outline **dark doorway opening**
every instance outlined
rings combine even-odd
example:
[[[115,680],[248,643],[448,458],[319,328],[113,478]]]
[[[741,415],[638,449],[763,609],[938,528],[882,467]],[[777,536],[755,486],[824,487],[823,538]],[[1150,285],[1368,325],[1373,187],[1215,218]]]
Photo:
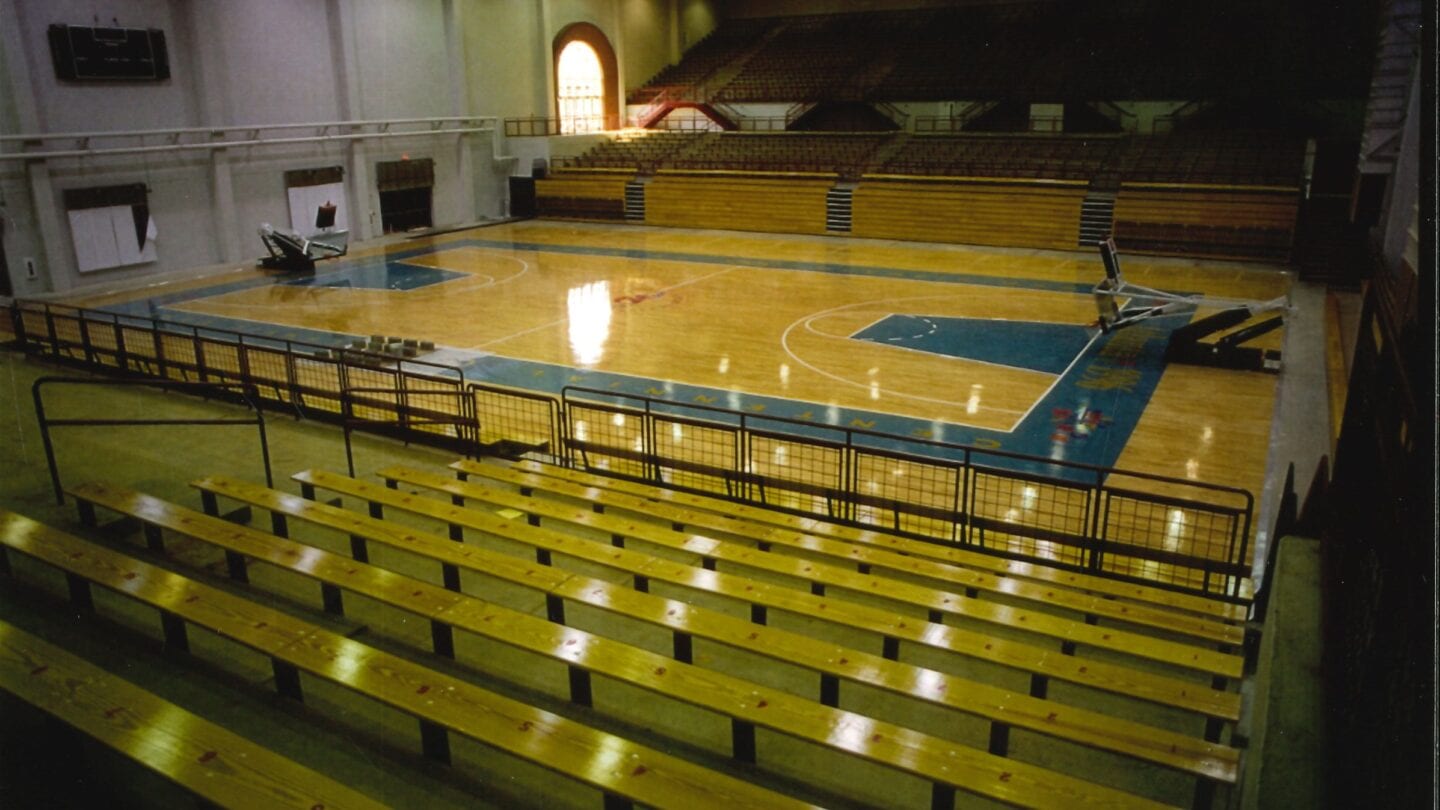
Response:
[[[428,158],[421,158],[377,163],[377,179],[383,231],[389,233],[432,227],[432,191],[434,183],[434,162]]]
[[[421,187],[380,192],[380,202],[382,225],[385,233],[432,227],[431,187]]]

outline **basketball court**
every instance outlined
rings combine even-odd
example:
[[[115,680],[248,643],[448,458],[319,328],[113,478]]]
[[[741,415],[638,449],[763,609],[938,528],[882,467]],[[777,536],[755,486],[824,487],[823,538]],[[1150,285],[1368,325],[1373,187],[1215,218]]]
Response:
[[[223,281],[80,301],[82,305],[207,328],[336,346],[373,334],[431,341],[437,348],[420,358],[459,366],[468,380],[554,393],[571,386],[969,445],[1261,491],[1276,387],[1275,375],[1165,363],[1168,332],[1198,315],[1184,311],[1102,335],[1090,291],[1104,272],[1099,255],[884,241],[527,221],[402,242],[321,264],[314,275],[230,274]],[[1125,271],[1131,282],[1167,291],[1236,299],[1267,299],[1287,295],[1290,275],[1258,265],[1125,256]],[[1279,332],[1266,338],[1278,349]]]

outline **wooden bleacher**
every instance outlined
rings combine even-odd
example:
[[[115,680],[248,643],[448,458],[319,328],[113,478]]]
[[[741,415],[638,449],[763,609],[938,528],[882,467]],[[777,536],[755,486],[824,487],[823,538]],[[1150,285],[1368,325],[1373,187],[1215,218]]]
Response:
[[[547,563],[569,556],[609,565],[648,581],[696,584],[705,580],[744,599],[764,599],[773,586],[639,555],[630,550],[547,531],[519,521],[506,521],[474,510],[314,471],[296,477],[313,487],[359,494],[371,515],[381,515],[387,503],[391,508],[438,511],[446,523],[470,522],[508,528],[507,539],[534,542],[542,566],[531,565],[522,573],[512,570],[522,562],[512,558],[497,570],[511,569],[510,574],[495,574],[495,556],[472,543],[456,544],[402,525],[226,479],[212,478],[196,482],[201,489],[345,533],[352,538],[383,543],[427,556],[452,570],[443,577],[454,588],[459,588],[461,568],[479,574],[504,576],[511,581],[540,584]],[[967,712],[980,713],[1007,728],[1011,725],[1077,743],[1116,751],[1200,777],[1205,785],[1233,783],[1236,763],[1234,749],[1117,720],[1089,718],[1097,724],[1085,732],[1055,727],[1063,716],[1083,725],[1090,712],[1067,708],[1063,713],[1042,701],[1028,709],[1027,699],[1012,693],[1004,697],[977,683],[957,681],[952,689],[939,673],[930,672],[920,680],[936,685],[932,701]],[[559,588],[548,601],[552,618],[563,613]],[[605,591],[601,582],[584,588],[570,587],[566,595],[580,596],[593,586]],[[915,684],[915,677],[896,678],[893,684]],[[794,664],[787,650],[770,653]],[[925,693],[910,688],[912,698],[925,699]],[[821,614],[833,601],[819,600]],[[852,652],[846,657],[859,657],[865,654]],[[361,547],[356,549],[362,556],[369,553]],[[608,596],[592,596],[606,603]],[[689,570],[685,579],[677,572]]]
[[[427,756],[444,761],[449,759],[448,733],[466,736],[597,788],[607,796],[606,807],[627,806],[632,801],[654,806],[801,807],[805,804],[497,694],[347,638],[309,622],[96,545],[9,512],[0,512],[0,553],[19,553],[65,573],[73,602],[82,610],[94,610],[90,589],[94,584],[159,610],[169,648],[186,650],[188,626],[203,628],[272,659],[278,689],[286,698],[302,699],[300,672],[346,689],[418,719]]]
[[[972,244],[1074,250],[1078,240],[1080,206],[1086,194],[1086,184],[1077,181],[1011,182],[974,179],[896,179],[868,176],[854,192],[852,232],[854,236]]]
[[[1056,585],[1102,596],[1158,606],[1228,622],[1244,622],[1248,613],[1247,606],[967,550],[882,532],[688,492],[530,460],[520,460],[510,464],[489,464],[484,470],[475,467],[483,462],[460,460],[451,465],[463,481],[470,474],[485,474],[519,487],[545,488],[540,480],[531,476],[546,476],[585,486],[619,491],[660,502],[672,503],[760,526],[772,526],[896,551],[909,556],[931,559],[994,574]]]
[[[1241,754],[1222,741],[1225,728],[1239,719],[1240,658],[1227,652],[1243,638],[1233,610],[1203,610],[1197,600],[1126,584],[1109,594],[1099,578],[1065,572],[1059,582],[1025,568],[1028,577],[954,556],[911,553],[931,544],[867,542],[862,529],[703,499],[556,468],[457,461],[466,480],[397,466],[380,471],[388,487],[312,470],[297,475],[304,498],[219,476],[195,481],[208,515],[119,488],[90,484],[68,489],[81,504],[81,522],[95,527],[98,507],[138,522],[153,553],[164,552],[166,535],[198,540],[223,552],[230,577],[244,584],[255,570],[290,572],[252,580],[340,617],[356,597],[367,616],[381,605],[430,627],[429,642],[402,631],[420,653],[456,658],[457,635],[503,645],[568,675],[568,693],[549,675],[543,680],[577,706],[649,727],[652,735],[680,739],[794,779],[789,758],[769,762],[755,734],[777,734],[821,754],[880,767],[929,790],[933,806],[951,807],[958,792],[1026,806],[1138,806],[1156,800],[1206,807],[1237,784]],[[85,607],[91,581],[160,609],[167,644],[185,650],[187,624],[206,628],[272,659],[281,695],[301,699],[301,672],[417,718],[426,755],[448,761],[450,735],[523,745],[494,727],[454,720],[401,694],[373,694],[390,682],[452,685],[427,668],[259,614],[259,606],[219,605],[182,576],[141,570],[51,530],[12,531],[2,525],[5,546],[67,571],[72,599]],[[615,703],[608,682],[649,693],[661,702],[727,720],[727,732],[642,716],[649,701]],[[846,795],[860,772],[842,765],[804,773],[807,795]],[[268,511],[270,534],[218,518],[220,497]],[[673,655],[633,642],[625,622],[665,633]],[[653,802],[587,777],[615,805]],[[516,609],[520,592],[540,596],[544,618]],[[316,502],[320,489],[342,495],[351,508]],[[879,737],[866,741],[834,730],[862,726]],[[498,698],[461,695],[444,708]],[[756,656],[774,662],[766,668],[734,667]],[[567,774],[534,751],[520,756]],[[1133,763],[1123,777],[1101,763]],[[586,629],[567,623],[571,605]],[[921,726],[908,706],[926,708]]]
[[[636,174],[630,169],[606,170],[572,170],[558,171],[535,182],[537,210],[542,216],[558,218],[614,221],[623,220],[625,186]]]
[[[782,176],[764,176],[662,171],[646,187],[646,224],[681,227],[718,228],[770,232],[813,234],[825,234],[826,192],[835,184],[834,176],[798,174]]]
[[[504,492],[427,473],[392,467],[380,472],[385,479],[433,489],[456,497],[478,500],[530,513],[532,523],[539,523],[541,516],[559,523],[592,528],[603,536],[639,541],[655,547],[679,551],[699,559],[710,570],[721,560],[744,570],[773,573],[804,583],[811,591],[823,596],[829,588],[878,598],[927,610],[933,619],[944,616],[1023,631],[1063,645],[1081,644],[1174,667],[1229,677],[1239,676],[1243,665],[1239,657],[1180,642],[1089,624],[1077,616],[1071,619],[1035,609],[1032,603],[1020,608],[870,574],[860,574],[838,566],[774,554],[711,538],[649,526],[637,521],[559,505],[549,507],[532,499],[516,499]]]
[[[646,584],[655,572],[654,559],[629,550],[594,548],[594,544],[524,523],[511,522],[338,475],[311,470],[296,476],[311,497],[320,488],[364,501],[370,514],[382,514],[386,507],[413,507],[448,525],[474,528],[477,524],[551,554],[571,552],[581,559],[606,561],[611,566],[631,562],[630,578],[642,591],[621,595],[607,582],[559,573],[557,569],[516,559],[469,544],[456,545],[374,519],[240,482],[210,478],[197,483],[203,490],[349,534],[356,559],[367,558],[366,543],[371,541],[418,553],[441,563],[444,581],[458,587],[462,568],[549,594],[552,612],[563,614],[563,601],[571,600],[605,610],[623,610],[633,617],[674,627],[682,620],[670,600],[644,602]],[[776,630],[766,630],[774,649],[755,645],[758,630],[753,623],[712,636],[728,644],[744,638],[739,646],[759,654],[774,654],[786,661],[808,661],[824,675],[887,688],[890,679],[871,680],[877,660],[896,659],[900,639],[1021,670],[1031,676],[1031,694],[1042,693],[1049,678],[1122,695],[1222,720],[1238,718],[1238,704],[1233,694],[1096,660],[1057,655],[1043,649],[945,626],[916,622],[867,606],[830,600],[810,594],[718,572],[698,572],[674,565],[669,575],[684,586],[744,601],[753,618],[763,618],[768,609],[820,616],[841,626],[883,636],[885,658],[854,650],[844,657],[823,651],[818,654],[775,642]],[[703,636],[723,615],[688,606],[682,615],[705,618],[703,626],[686,625],[685,630]],[[894,683],[914,683],[914,673],[895,678]],[[660,603],[671,604],[660,619]],[[643,610],[636,615],[627,611],[638,604]]]
[[[1243,629],[1154,607],[1111,601],[1071,590],[1010,579],[929,560],[911,558],[886,550],[872,549],[832,539],[743,524],[710,513],[617,492],[531,478],[520,484],[591,505],[595,511],[605,510],[626,515],[625,521],[643,520],[654,523],[653,531],[695,531],[720,540],[735,539],[761,549],[837,565],[856,564],[864,575],[873,571],[889,577],[907,574],[944,588],[961,587],[972,598],[998,599],[1008,604],[1055,612],[1089,621],[1165,630],[1176,635],[1232,645],[1243,643]],[[499,465],[459,462],[453,468],[469,474],[518,484]],[[545,499],[535,501],[533,514],[565,520],[574,508],[557,502],[552,509]],[[398,481],[437,489],[438,483],[430,475],[393,468]],[[526,510],[530,504],[505,496],[505,506]],[[456,484],[441,490],[459,496],[465,491]],[[648,533],[633,535],[642,540],[652,536]]]
[[[212,806],[237,808],[270,807],[309,810],[318,807],[361,810],[385,806],[354,790],[190,712],[36,636],[0,620],[0,689],[158,774]],[[24,524],[2,516],[6,532],[28,530]]]
[[[1046,791],[1056,795],[1043,803],[1073,802],[1081,805],[1100,800],[1130,804],[1128,797],[1100,792],[1091,798],[1092,788],[1015,763],[996,763],[993,755],[954,746],[912,731],[772,690],[756,690],[753,683],[659,656],[654,653],[407,578],[391,576],[381,569],[175,506],[148,496],[95,484],[71,488],[76,498],[143,521],[148,526],[167,529],[302,574],[336,590],[350,590],[404,609],[449,630],[432,634],[438,653],[454,655],[450,632],[458,629],[536,653],[570,667],[571,701],[591,706],[590,673],[604,675],[669,698],[732,717],[736,758],[753,759],[753,742],[743,739],[758,725],[941,783],[944,789],[963,788],[1001,800],[1011,793],[1017,780],[1038,798]],[[862,742],[832,735],[832,728],[863,723],[873,738]],[[1052,712],[1048,723],[1073,723],[1085,713],[1074,711],[1063,717]],[[1011,780],[985,780],[997,767],[1009,769]],[[338,596],[323,597],[328,605],[339,609]]]
[[[1293,242],[1300,192],[1295,188],[1123,182],[1116,199],[1114,214],[1114,238],[1133,252],[1282,261],[1288,259]]]

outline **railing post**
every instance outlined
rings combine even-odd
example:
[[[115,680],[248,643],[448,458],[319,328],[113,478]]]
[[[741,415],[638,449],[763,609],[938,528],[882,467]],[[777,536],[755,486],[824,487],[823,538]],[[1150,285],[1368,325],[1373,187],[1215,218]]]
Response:
[[[1102,503],[1104,509],[1108,509],[1108,500],[1104,494],[1104,472],[1097,470],[1095,474],[1095,486],[1092,492],[1093,502],[1090,524],[1090,531],[1091,547],[1088,561],[1082,561],[1082,565],[1092,570],[1099,571],[1103,566],[1104,548],[1101,526],[1108,528],[1108,517],[1102,524],[1101,517]]]
[[[64,506],[64,497],[56,460],[41,392],[41,386],[44,380],[36,380],[32,387],[32,396],[47,462],[53,490],[55,494],[57,506]]]
[[[296,357],[292,342],[286,340],[285,344],[285,365],[286,383],[291,405],[295,409],[297,420],[303,416],[301,398],[296,377]]]
[[[47,328],[51,354],[55,357],[59,357],[58,336],[54,320],[54,314],[51,307],[48,303],[44,305],[44,316]]]
[[[129,370],[129,359],[125,341],[124,330],[119,318],[119,314],[112,314],[112,327],[114,331],[114,337],[117,367],[123,370]]]
[[[208,381],[208,373],[203,341],[199,335],[199,328],[196,326],[192,326],[192,346],[196,360],[197,370],[197,381]]]
[[[78,314],[76,320],[80,339],[81,349],[84,354],[85,362],[91,365],[95,365],[96,363],[89,337],[89,330],[88,319],[84,317],[83,310],[77,310]]]
[[[238,381],[245,385],[254,385],[255,383],[250,372],[248,351],[245,342],[243,334],[236,334],[237,340],[236,346],[238,373],[240,378]]]

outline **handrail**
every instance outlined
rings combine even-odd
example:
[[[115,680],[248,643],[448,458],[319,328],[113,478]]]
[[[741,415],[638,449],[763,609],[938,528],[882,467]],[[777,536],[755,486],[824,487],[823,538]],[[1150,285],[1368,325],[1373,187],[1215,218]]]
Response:
[[[254,386],[248,383],[227,383],[145,379],[101,380],[71,377],[42,376],[32,384],[31,392],[57,505],[64,505],[64,492],[50,431],[52,427],[107,427],[183,425],[194,426],[238,426],[253,425],[257,427],[265,478],[268,486],[274,486],[264,416],[255,397]],[[153,418],[137,419],[113,418],[73,419],[52,419],[47,416],[42,389],[50,385],[69,385],[146,387],[217,394],[237,398],[255,414],[248,419]]]
[[[59,140],[75,140],[101,138],[115,138],[165,136],[176,136],[190,134],[207,134],[214,135],[229,131],[250,132],[296,129],[404,125],[424,123],[448,123],[496,121],[496,116],[451,116],[416,118],[384,119],[245,125],[226,125],[202,127],[187,127],[138,130],[83,131],[77,132],[0,134],[0,142]]]
[[[112,156],[184,151],[210,151],[235,147],[270,146],[380,139],[463,135],[494,132],[494,127],[462,127],[455,128],[397,132],[384,131],[376,132],[341,133],[281,138],[260,138],[257,131],[254,138],[239,140],[222,140],[199,143],[174,143],[159,145],[98,148],[65,149],[13,152],[0,152],[0,161],[25,161],[60,158]]]

